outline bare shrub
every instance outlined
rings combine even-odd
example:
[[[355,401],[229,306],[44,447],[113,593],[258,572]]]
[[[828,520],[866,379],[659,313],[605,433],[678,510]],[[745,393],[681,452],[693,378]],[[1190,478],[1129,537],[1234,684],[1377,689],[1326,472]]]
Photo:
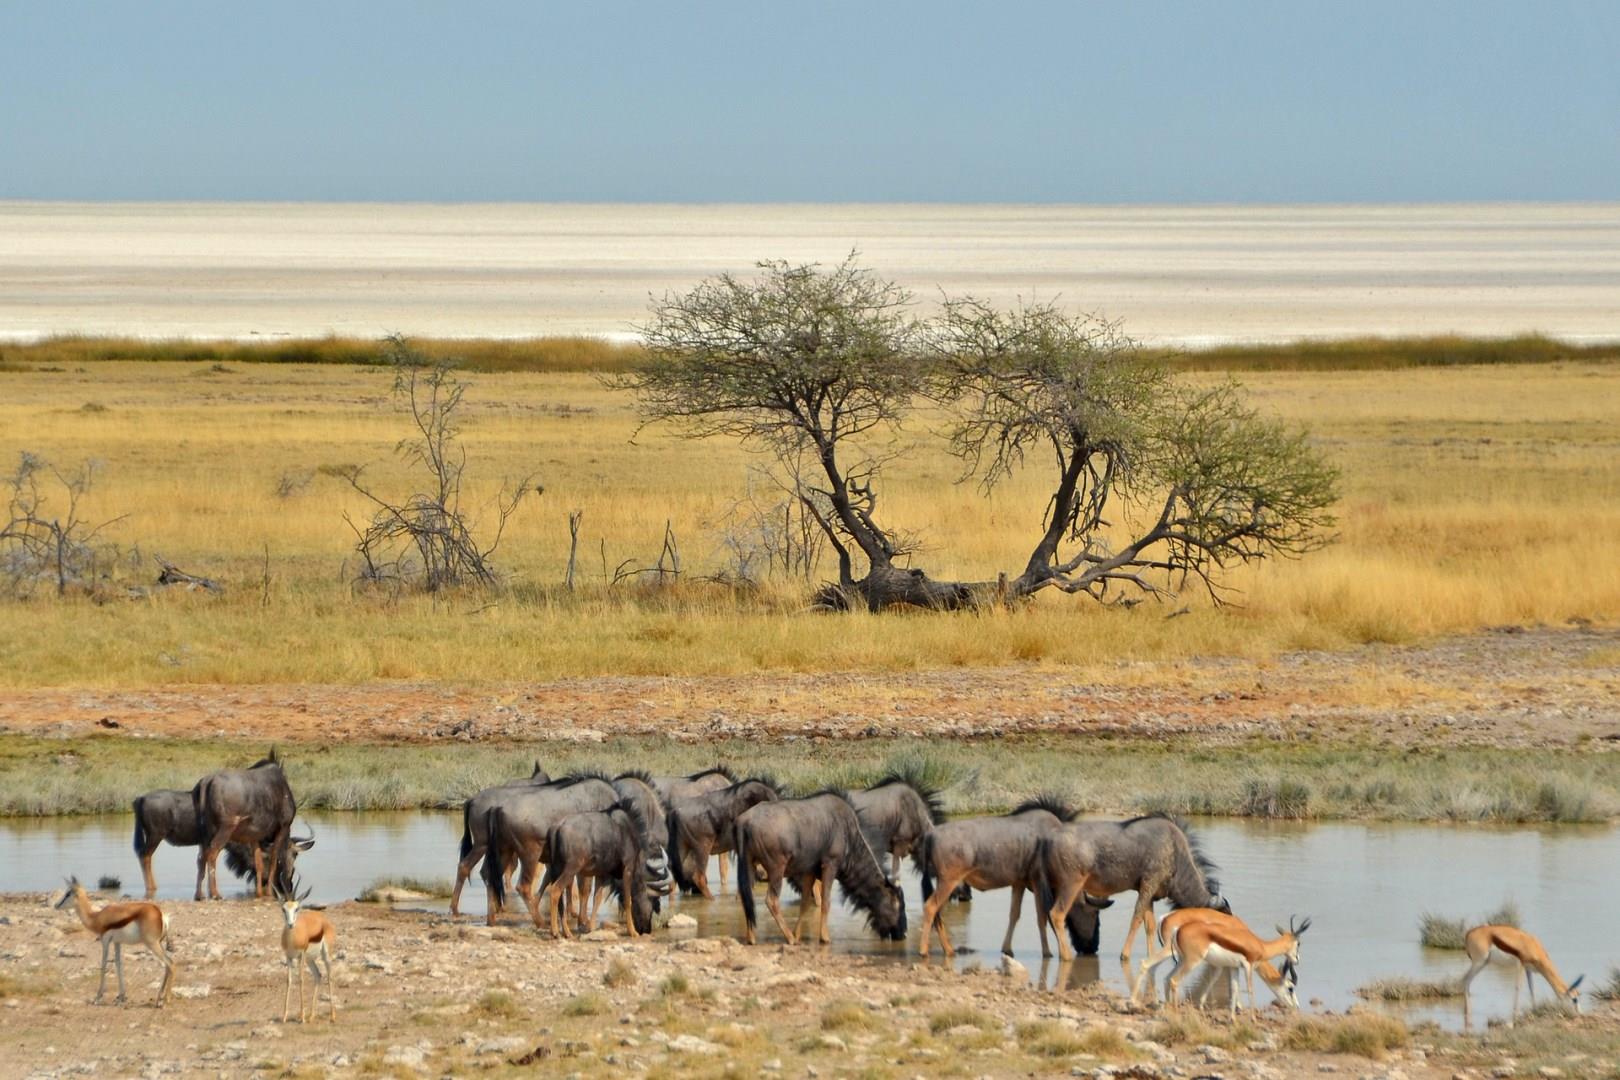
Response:
[[[389,339],[387,355],[395,369],[394,396],[400,408],[409,416],[414,433],[401,440],[395,449],[425,485],[402,499],[387,497],[366,481],[363,466],[323,467],[321,471],[339,476],[375,506],[372,517],[361,525],[345,514],[345,520],[356,535],[356,553],[361,557],[361,582],[412,587],[432,592],[469,585],[491,589],[501,582],[491,560],[510,518],[527,495],[541,493],[531,474],[503,488],[496,498],[493,534],[480,540],[461,504],[466,463],[457,414],[467,388],[447,364],[431,364],[398,336]]]
[[[93,524],[85,519],[83,503],[92,488],[100,464],[90,460],[67,472],[38,455],[26,451],[20,454],[16,469],[3,481],[7,504],[4,522],[0,527],[0,571],[13,595],[26,596],[45,585],[61,596],[71,588],[89,591],[107,576],[118,555],[115,547],[98,539],[101,532],[121,518]]]

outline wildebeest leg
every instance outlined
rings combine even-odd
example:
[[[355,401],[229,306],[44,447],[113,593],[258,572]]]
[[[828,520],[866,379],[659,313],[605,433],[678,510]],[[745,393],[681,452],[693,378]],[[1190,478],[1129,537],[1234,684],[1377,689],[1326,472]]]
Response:
[[[1083,895],[1086,876],[1081,876],[1071,882],[1066,882],[1056,896],[1048,913],[1048,919],[1056,939],[1059,960],[1065,964],[1074,958],[1066,937],[1066,919],[1072,907]]]
[[[139,853],[139,859],[145,886],[145,899],[150,900],[154,898],[157,888],[152,867],[153,854],[155,850],[155,846]]]
[[[728,855],[725,850],[721,850],[718,854],[718,870],[722,891],[726,887],[728,874]]]
[[[541,892],[541,905],[549,912],[549,928],[553,938],[567,935],[567,919],[563,918],[560,931],[558,909],[561,903],[563,891],[563,881],[560,877],[554,878],[548,873],[548,880],[543,884]],[[539,925],[538,916],[534,922]]]
[[[709,853],[703,850],[698,857],[698,865],[692,877],[692,881],[701,896],[707,900],[713,900],[713,894],[709,886],[707,873]],[[724,866],[724,853],[720,857],[722,866]],[[722,876],[722,889],[724,886],[724,880]]]
[[[949,941],[941,914],[942,909],[955,888],[960,885],[965,875],[952,875],[941,872],[934,891],[924,904],[921,941],[919,947],[919,955],[925,957],[929,956],[930,936],[937,930],[942,948],[948,958],[955,953]]]
[[[1146,925],[1149,935],[1149,948],[1151,948],[1152,938],[1156,925],[1153,914],[1152,890],[1144,888],[1137,893],[1137,900],[1130,925],[1125,938],[1120,958],[1123,963],[1129,961],[1136,931],[1139,926]]]
[[[782,883],[782,878],[773,873],[767,883],[766,905],[789,945],[797,945],[797,939],[794,933],[789,930],[782,915],[780,901],[780,894]]]
[[[253,845],[254,869],[255,876],[254,885],[254,895],[255,899],[259,898],[266,881],[264,856],[262,847],[256,843]],[[274,852],[272,852],[272,866],[274,863]]]
[[[899,881],[902,867],[902,854],[896,850],[891,853],[891,872],[890,876],[892,880]]]
[[[796,883],[800,893],[798,917],[795,924],[794,935],[798,940],[803,940],[803,930],[805,921],[811,906],[816,906],[819,911],[822,907],[815,898],[815,891],[817,880],[813,875],[805,875]]]
[[[604,884],[599,881],[594,886],[591,902],[590,915],[587,925],[595,926],[599,919],[600,908],[607,890]]]
[[[1015,928],[1020,918],[1024,889],[1022,884],[1016,883],[1011,886],[1011,897],[1009,905],[1009,920],[1001,950],[1003,954],[1009,956],[1013,954],[1012,943]]]
[[[1038,934],[1042,953],[1043,960],[1049,958],[1051,954],[1047,939],[1047,927],[1049,916],[1049,908],[1039,887],[1031,890],[1035,904]]]
[[[476,864],[483,855],[484,849],[480,846],[475,846],[466,857],[459,860],[449,908],[449,913],[452,918],[459,917],[459,901],[462,890]]]
[[[540,921],[535,879],[537,875],[538,860],[531,857],[525,852],[520,855],[520,875],[518,887],[519,894],[524,900],[537,927]]]
[[[823,867],[822,876],[820,880],[821,896],[818,908],[819,916],[819,940],[821,944],[830,944],[831,940],[829,924],[830,898],[835,876],[833,867],[829,864]]]
[[[620,913],[626,927],[627,934],[632,940],[640,936],[638,929],[635,925],[632,900],[633,895],[632,888],[634,869],[627,865],[624,869],[622,877],[620,900]],[[600,883],[597,888],[601,888]]]

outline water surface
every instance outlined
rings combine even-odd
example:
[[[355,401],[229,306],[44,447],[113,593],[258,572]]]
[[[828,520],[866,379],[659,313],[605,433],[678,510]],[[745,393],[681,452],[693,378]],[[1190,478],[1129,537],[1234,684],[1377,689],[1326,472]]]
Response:
[[[1427,979],[1457,977],[1468,967],[1462,953],[1427,950],[1417,944],[1417,918],[1425,910],[1473,918],[1512,898],[1567,979],[1585,971],[1594,982],[1620,961],[1620,943],[1613,934],[1591,934],[1591,919],[1612,909],[1611,884],[1620,879],[1620,843],[1608,828],[1497,829],[1401,824],[1276,824],[1212,820],[1195,825],[1207,849],[1221,865],[1225,893],[1256,929],[1264,932],[1295,914],[1315,921],[1303,944],[1301,1000],[1318,999],[1321,1008],[1342,1009],[1357,1001],[1352,991],[1374,978],[1401,975]],[[455,813],[410,812],[377,814],[311,814],[318,844],[300,860],[299,870],[319,901],[350,899],[376,878],[392,874],[448,879],[454,867],[461,823]],[[127,815],[83,818],[9,819],[0,824],[0,891],[49,890],[71,872],[86,878],[117,873],[128,891],[140,892],[140,878]],[[1102,956],[1043,968],[1030,900],[1015,935],[1015,954],[1048,988],[1099,979],[1118,989],[1126,985],[1117,957],[1133,897],[1128,893],[1104,916]],[[997,964],[1010,895],[1004,890],[949,907],[949,929],[960,950],[954,964]],[[921,899],[916,877],[908,872],[905,883],[911,932],[906,944],[875,941],[859,916],[840,906],[832,926],[834,948],[914,963]],[[162,899],[189,900],[195,878],[195,850],[164,847],[154,860]],[[680,909],[698,918],[700,934],[739,934],[742,922],[733,884],[712,902],[683,899]],[[1475,982],[1475,1023],[1506,1013],[1514,981],[1508,965],[1495,965]],[[1408,1020],[1433,1019],[1451,1027],[1461,1024],[1460,1000],[1403,1009]],[[463,911],[481,920],[485,907],[481,882],[475,877],[463,897]],[[779,934],[760,902],[760,940],[774,943]],[[791,924],[798,908],[786,897],[783,908]],[[1257,981],[1257,998],[1269,1002],[1271,994]],[[444,902],[420,906],[442,913]],[[1132,953],[1145,956],[1140,936]]]

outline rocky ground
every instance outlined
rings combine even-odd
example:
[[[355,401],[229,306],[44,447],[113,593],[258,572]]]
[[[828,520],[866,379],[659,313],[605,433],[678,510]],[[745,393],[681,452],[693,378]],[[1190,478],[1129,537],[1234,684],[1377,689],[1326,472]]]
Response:
[[[376,905],[343,904],[327,912],[337,927],[337,1021],[281,1022],[284,983],[276,908],[269,902],[168,903],[179,975],[173,999],[163,1011],[152,1008],[160,972],[154,959],[127,949],[130,1004],[93,1006],[99,948],[70,912],[52,909],[44,895],[0,896],[0,1077],[328,1076],[597,1075],[862,1077],[1076,1075],[1101,1078],[1226,1077],[1259,1080],[1310,1074],[1400,1078],[1611,1075],[1620,1052],[1620,1018],[1611,1010],[1574,1020],[1548,1018],[1521,1024],[1511,1043],[1417,1030],[1373,1014],[1300,1020],[1273,1007],[1233,1025],[1224,1015],[1138,1010],[1095,983],[1057,991],[1032,988],[1021,966],[966,971],[774,945],[752,947],[671,927],[635,942],[601,930],[593,940],[559,942],[538,936],[516,920],[495,928]]]
[[[661,735],[684,741],[731,737],[865,737],[900,734],[964,737],[1026,732],[1079,732],[1150,738],[1189,735],[1214,744],[1268,736],[1319,737],[1401,746],[1611,747],[1620,742],[1620,629],[1576,626],[1555,628],[1514,627],[1414,646],[1373,645],[1344,651],[1295,653],[1268,660],[1210,658],[1079,669],[1040,666],[896,673],[767,674],[684,678],[608,677],[513,685],[183,686],[138,690],[0,689],[0,732],[79,734],[114,728],[145,736],[406,741],[555,738],[590,742],[614,735]]]

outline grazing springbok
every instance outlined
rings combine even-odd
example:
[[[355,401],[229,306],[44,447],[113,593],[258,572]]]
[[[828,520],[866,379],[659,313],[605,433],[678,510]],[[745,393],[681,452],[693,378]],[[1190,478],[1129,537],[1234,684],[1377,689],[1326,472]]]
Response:
[[[943,805],[937,790],[927,786],[915,772],[894,771],[890,773],[866,790],[850,792],[850,799],[874,853],[890,855],[889,877],[899,879],[903,858],[916,854],[923,838],[944,821]]]
[[[566,889],[581,877],[591,877],[617,896],[628,935],[632,938],[651,933],[655,897],[671,887],[659,864],[649,861],[654,852],[650,849],[647,824],[636,803],[626,798],[601,811],[570,815],[553,826],[547,841],[546,872],[541,889],[541,905],[548,909],[552,936],[570,936],[565,918],[559,927],[559,912]],[[532,909],[536,927],[541,925],[539,906]]]
[[[301,1023],[306,1023],[318,1007],[321,983],[326,982],[331,1020],[336,1021],[335,981],[332,970],[332,953],[336,945],[335,927],[322,911],[301,909],[301,902],[308,897],[309,889],[300,894],[288,895],[283,892],[281,945],[287,967],[287,982],[282,1023],[287,1023],[296,969]],[[314,979],[312,998],[306,1011],[303,968],[306,963]],[[324,978],[315,956],[316,952],[325,962]]]
[[[217,883],[217,858],[230,845],[242,845],[227,853],[226,864],[233,873],[253,880],[255,898],[271,896],[276,889],[290,893],[297,854],[314,846],[313,832],[306,838],[293,838],[291,831],[297,806],[274,749],[269,756],[245,770],[223,770],[205,776],[191,791],[199,829],[198,874],[194,900],[203,900],[205,877],[210,898],[221,899]]]
[[[1250,1008],[1256,1009],[1253,981],[1255,967],[1262,962],[1284,957],[1286,966],[1297,966],[1299,955],[1299,937],[1309,928],[1311,920],[1307,918],[1296,927],[1292,917],[1288,931],[1277,926],[1278,936],[1270,941],[1264,941],[1245,927],[1193,921],[1181,926],[1173,941],[1179,963],[1166,982],[1166,1002],[1171,1006],[1179,1004],[1179,988],[1186,976],[1202,962],[1227,971],[1230,1010],[1234,1017],[1238,1004],[1237,976],[1240,969],[1246,976]]]
[[[722,789],[738,782],[739,778],[724,762],[716,765],[685,776],[660,776],[652,778],[651,784],[663,803],[666,813],[672,811],[676,800],[705,794]],[[718,869],[722,890],[727,882],[727,850],[718,853]]]
[[[1461,981],[1466,1019],[1469,1006],[1469,989],[1473,980],[1488,963],[1493,949],[1516,961],[1534,1006],[1534,974],[1541,974],[1559,1000],[1579,1012],[1579,987],[1584,979],[1584,973],[1566,986],[1541,943],[1535,936],[1518,928],[1505,925],[1486,924],[1472,928],[1465,934],[1465,948],[1472,965]],[[1519,1006],[1519,989],[1517,976],[1514,981],[1514,997],[1508,1025],[1513,1025]]]
[[[1043,899],[1055,931],[1082,895],[1105,897],[1133,889],[1138,897],[1119,959],[1128,965],[1137,927],[1145,927],[1149,950],[1155,934],[1154,901],[1167,897],[1175,907],[1207,907],[1229,912],[1231,906],[1219,896],[1214,863],[1207,859],[1186,824],[1166,814],[1151,814],[1119,822],[1069,822],[1043,837],[1039,857]],[[1058,943],[1060,961],[1072,958],[1060,932]],[[1077,951],[1085,952],[1087,943],[1078,939],[1071,924],[1070,937]]]
[[[92,908],[86,891],[77,878],[68,879],[66,892],[56,906],[59,910],[74,902],[80,921],[101,942],[102,954],[99,986],[93,1003],[100,1004],[104,998],[109,952],[114,956],[119,990],[114,1003],[121,1004],[126,1001],[126,988],[122,958],[123,944],[143,944],[164,966],[165,972],[156,1003],[159,1009],[165,1004],[175,979],[176,965],[164,947],[169,931],[169,917],[155,904],[144,901],[112,903],[98,909]]]
[[[571,814],[604,810],[620,800],[612,784],[599,774],[579,773],[520,792],[514,797],[501,800],[488,811],[486,828],[487,848],[481,870],[488,894],[487,924],[493,925],[505,902],[508,877],[515,865],[520,868],[517,889],[536,923],[538,919],[535,891],[538,867],[546,861],[548,837],[553,826]]]
[[[844,791],[829,790],[801,799],[763,801],[744,812],[735,823],[738,890],[746,925],[746,943],[756,943],[756,914],[754,902],[754,873],[760,869],[767,886],[766,905],[789,944],[797,944],[817,885],[820,889],[818,940],[825,945],[831,941],[828,919],[834,880],[841,887],[845,901],[866,913],[869,926],[883,939],[904,941],[906,930],[905,900],[900,886],[886,876],[860,828],[859,820]],[[793,882],[800,894],[800,910],[796,929],[790,932],[780,911],[780,892],[785,879]]]
[[[1175,910],[1159,921],[1157,933],[1159,948],[1142,961],[1140,971],[1132,990],[1131,1001],[1137,1001],[1144,987],[1150,985],[1153,970],[1175,955],[1176,937],[1182,926],[1198,923],[1249,930],[1246,924],[1235,915],[1210,908],[1190,907]],[[1297,993],[1298,976],[1294,962],[1285,958],[1280,971],[1269,958],[1254,964],[1254,969],[1284,1006],[1295,1010],[1299,1008]],[[1201,1006],[1211,986],[1206,984],[1197,1002]]]
[[[1014,931],[1020,916],[1024,891],[1035,894],[1042,956],[1051,956],[1046,936],[1047,910],[1041,893],[1038,857],[1040,839],[1075,817],[1075,812],[1056,796],[1044,795],[1028,800],[1003,816],[954,820],[935,827],[921,840],[916,860],[921,874],[924,905],[919,955],[928,956],[931,934],[936,931],[946,956],[953,956],[955,952],[941,913],[955,891],[964,884],[979,891],[1012,888],[1008,925],[1001,951],[1011,956]],[[1110,901],[1088,902],[1070,912],[1071,934],[1079,938],[1097,935],[1097,908],[1109,906]]]
[[[708,880],[707,867],[710,855],[728,853],[735,845],[734,823],[741,814],[761,802],[774,801],[781,797],[780,788],[772,778],[756,776],[701,795],[675,798],[667,817],[667,850],[675,880],[684,893],[701,895],[705,899],[713,899]]]
[[[483,789],[467,800],[463,808],[464,827],[449,910],[451,918],[459,916],[459,897],[473,869],[484,856],[487,849],[487,835],[485,831],[490,810],[503,799],[550,782],[550,778],[536,759],[531,776]]]

